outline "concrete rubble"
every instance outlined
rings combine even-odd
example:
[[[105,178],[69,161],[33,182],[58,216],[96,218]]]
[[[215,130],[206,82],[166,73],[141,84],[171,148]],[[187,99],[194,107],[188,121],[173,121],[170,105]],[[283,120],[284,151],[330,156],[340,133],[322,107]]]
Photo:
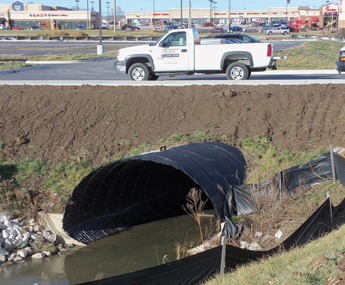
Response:
[[[65,249],[66,245],[63,239],[49,229],[45,229],[33,219],[30,220],[26,223],[18,219],[13,219],[13,215],[6,213],[0,213],[0,264],[6,262],[17,262],[29,258],[41,259],[50,255],[54,252],[58,252]]]

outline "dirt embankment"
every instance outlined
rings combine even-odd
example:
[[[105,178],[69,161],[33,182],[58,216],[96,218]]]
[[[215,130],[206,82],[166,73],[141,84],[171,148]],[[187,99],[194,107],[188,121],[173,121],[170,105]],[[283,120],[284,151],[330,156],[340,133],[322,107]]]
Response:
[[[24,157],[42,158],[57,163],[73,161],[80,156],[86,157],[95,164],[100,164],[127,146],[122,142],[131,142],[132,144],[153,143],[177,133],[192,134],[196,131],[207,131],[211,134],[226,136],[228,144],[237,145],[239,138],[258,136],[269,136],[279,149],[308,150],[322,146],[327,147],[331,144],[335,146],[344,146],[345,130],[345,85],[279,86],[274,85],[264,86],[227,86],[153,87],[55,86],[0,86],[0,158],[8,160]]]

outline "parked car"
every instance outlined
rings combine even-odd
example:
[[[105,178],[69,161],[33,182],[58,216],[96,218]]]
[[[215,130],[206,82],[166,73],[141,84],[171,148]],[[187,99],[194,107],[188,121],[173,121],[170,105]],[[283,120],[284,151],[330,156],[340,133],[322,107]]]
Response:
[[[218,27],[214,28],[209,30],[210,33],[223,33],[227,31],[222,28]]]
[[[171,24],[171,25],[166,26],[164,29],[164,31],[166,31],[174,29],[178,29],[178,26],[176,25]]]
[[[0,30],[5,30],[5,25],[4,24],[0,24]]]
[[[339,54],[339,61],[336,62],[336,69],[340,75],[342,73],[340,72],[345,72],[345,46],[341,48]]]
[[[32,30],[42,30],[44,29],[40,26],[33,26],[29,29]]]
[[[242,31],[242,28],[239,26],[231,26],[230,29],[230,31],[235,32]]]
[[[206,27],[212,27],[215,25],[209,22],[206,22],[201,26]]]
[[[278,34],[286,35],[291,32],[290,31],[289,29],[285,29],[281,27],[275,27],[271,28],[265,31],[265,32],[267,35]]]
[[[84,25],[80,25],[76,27],[76,30],[85,30],[86,28]]]
[[[140,30],[140,28],[136,26],[128,24],[125,24],[122,28],[122,30]]]
[[[244,34],[240,34],[234,33],[236,34],[226,34],[216,35],[212,37],[215,38],[223,38],[227,40],[236,39],[240,40],[241,42],[248,43],[254,43],[261,42],[261,41],[249,35]]]
[[[23,30],[22,26],[20,25],[14,25],[12,28],[12,30]]]

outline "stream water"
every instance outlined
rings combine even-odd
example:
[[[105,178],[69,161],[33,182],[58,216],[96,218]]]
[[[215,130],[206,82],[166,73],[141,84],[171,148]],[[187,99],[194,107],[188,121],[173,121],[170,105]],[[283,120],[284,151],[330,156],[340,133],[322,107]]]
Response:
[[[34,260],[29,258],[24,261],[5,266],[0,267],[0,284],[16,285],[29,284],[75,284],[105,278],[156,266],[165,262],[176,260],[176,244],[185,245],[189,247],[191,243],[195,243],[199,242],[200,238],[199,228],[196,222],[188,215],[162,220],[133,227],[131,229],[115,235],[92,243],[85,247],[72,249],[62,253],[62,255],[57,255],[41,260]],[[203,219],[203,228],[215,228],[216,218],[209,217]],[[214,212],[206,212],[209,214]]]

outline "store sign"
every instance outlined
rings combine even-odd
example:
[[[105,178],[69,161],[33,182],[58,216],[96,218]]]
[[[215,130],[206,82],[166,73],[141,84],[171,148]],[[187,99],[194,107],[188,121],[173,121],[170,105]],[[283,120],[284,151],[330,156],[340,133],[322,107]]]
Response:
[[[329,6],[328,4],[325,8],[324,6],[324,14],[330,15],[331,14],[335,15],[336,14],[338,13],[338,7],[334,6]]]
[[[68,15],[66,14],[52,14],[48,13],[50,14],[42,13],[36,13],[32,14],[29,14],[30,17],[68,17]]]
[[[23,2],[19,1],[16,1],[12,3],[12,10],[15,11],[24,11],[24,6]]]

